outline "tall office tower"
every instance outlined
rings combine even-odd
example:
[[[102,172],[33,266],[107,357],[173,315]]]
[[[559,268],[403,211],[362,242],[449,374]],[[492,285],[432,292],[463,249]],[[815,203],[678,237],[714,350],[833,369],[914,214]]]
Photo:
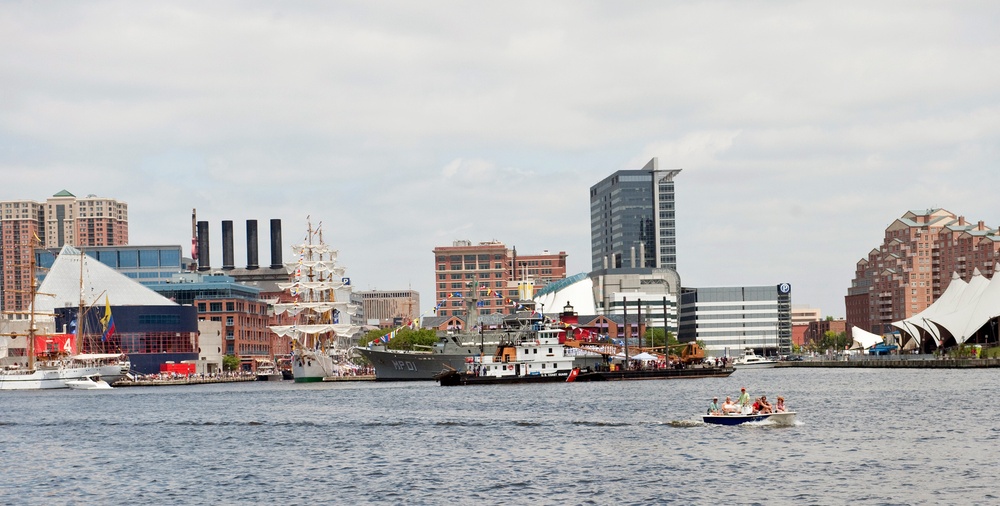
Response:
[[[2,309],[6,311],[23,311],[28,309],[29,301],[26,295],[32,278],[30,271],[30,256],[35,248],[47,248],[56,249],[68,244],[78,247],[128,245],[128,223],[127,204],[113,199],[90,195],[84,198],[78,198],[64,189],[42,203],[26,200],[0,201],[0,229],[3,235],[3,243],[0,247]]]
[[[641,267],[676,269],[676,236],[674,179],[682,169],[659,169],[658,158],[652,158],[641,170],[618,170],[590,188],[592,251],[592,269]]]
[[[858,327],[877,334],[893,331],[892,323],[914,316],[926,309],[945,291],[952,280],[953,273],[968,282],[978,272],[988,278],[994,276],[994,266],[1000,259],[1000,232],[985,225],[983,221],[973,223],[944,209],[927,209],[907,212],[886,228],[883,243],[870,251],[856,265],[856,273],[845,297],[847,328]]]

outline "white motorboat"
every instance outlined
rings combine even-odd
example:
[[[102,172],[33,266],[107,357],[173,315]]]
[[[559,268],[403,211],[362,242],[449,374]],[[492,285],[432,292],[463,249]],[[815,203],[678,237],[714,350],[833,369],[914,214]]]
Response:
[[[752,422],[768,422],[777,425],[794,425],[796,413],[790,411],[782,412],[755,414],[732,413],[728,414],[709,414],[703,415],[703,421],[707,424],[730,425],[737,425]]]
[[[733,366],[738,369],[757,368],[764,368],[775,367],[777,362],[766,357],[758,355],[750,348],[746,348],[743,356],[735,358],[733,361]]]
[[[99,375],[92,375],[76,379],[65,381],[66,386],[71,389],[82,390],[91,390],[112,389],[112,387],[105,381],[101,379]]]

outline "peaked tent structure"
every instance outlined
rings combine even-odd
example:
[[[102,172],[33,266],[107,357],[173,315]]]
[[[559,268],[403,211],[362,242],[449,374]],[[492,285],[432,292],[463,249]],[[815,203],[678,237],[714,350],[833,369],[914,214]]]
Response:
[[[852,335],[852,339],[855,344],[851,346],[852,350],[857,348],[866,349],[883,342],[883,337],[864,330],[856,326],[853,326],[851,331]]]
[[[923,311],[909,318],[892,323],[893,326],[903,331],[907,337],[904,338],[902,344],[904,349],[909,349],[914,342],[913,347],[917,347],[923,342],[922,333],[926,333],[934,340],[935,346],[939,346],[941,341],[940,333],[937,327],[928,321],[936,315],[951,313],[956,310],[962,294],[969,284],[960,278],[957,272],[953,272],[952,279],[944,293],[932,304]]]
[[[959,298],[953,311],[933,315],[927,320],[938,327],[940,339],[937,344],[944,347],[949,341],[949,335],[958,345],[965,341],[961,333],[964,328],[982,294],[991,282],[976,268],[971,279]]]
[[[977,293],[975,298],[958,307],[955,311],[939,316],[929,319],[943,328],[950,336],[956,345],[965,343],[993,319],[1000,315],[1000,281],[989,280],[985,282],[981,291]]]

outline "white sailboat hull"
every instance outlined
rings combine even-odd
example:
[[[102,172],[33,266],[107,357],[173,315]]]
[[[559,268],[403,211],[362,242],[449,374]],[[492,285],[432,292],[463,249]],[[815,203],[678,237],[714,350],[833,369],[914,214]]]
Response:
[[[123,374],[122,365],[75,366],[48,368],[40,368],[33,371],[0,371],[0,390],[32,390],[68,388],[66,382],[70,380],[77,380],[94,375],[99,375],[106,380],[109,384],[121,378]]]
[[[293,377],[295,382],[317,382],[322,381],[325,377],[334,375],[334,366],[333,359],[328,355],[313,351],[295,351],[292,356],[292,367]]]

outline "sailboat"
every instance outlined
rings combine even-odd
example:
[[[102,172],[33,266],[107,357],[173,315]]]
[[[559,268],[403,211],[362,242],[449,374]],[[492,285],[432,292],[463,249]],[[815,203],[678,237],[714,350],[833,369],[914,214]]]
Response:
[[[360,328],[351,322],[351,318],[357,311],[357,306],[351,303],[352,287],[345,268],[337,265],[337,252],[324,243],[322,237],[322,223],[315,231],[308,222],[305,242],[291,246],[297,259],[284,264],[289,276],[289,283],[279,283],[279,287],[289,295],[289,301],[274,304],[275,315],[285,315],[294,322],[290,325],[276,325],[270,327],[277,335],[292,339],[291,364],[294,382],[315,382],[338,374],[341,363],[346,362],[347,342]]]
[[[51,321],[54,329],[54,315],[36,314],[37,298],[46,295],[37,292],[37,280],[35,276],[35,259],[32,253],[30,268],[32,279],[29,292],[31,301],[27,314],[27,329],[23,332],[11,332],[2,334],[3,345],[0,345],[0,361],[6,362],[0,370],[0,390],[27,390],[67,388],[67,381],[98,375],[112,383],[120,378],[130,370],[130,364],[126,356],[121,354],[79,354],[82,329],[73,334],[40,333],[37,325],[40,317],[47,322]],[[7,356],[11,341],[24,336],[26,364]],[[17,322],[6,315],[5,322],[12,327]]]

